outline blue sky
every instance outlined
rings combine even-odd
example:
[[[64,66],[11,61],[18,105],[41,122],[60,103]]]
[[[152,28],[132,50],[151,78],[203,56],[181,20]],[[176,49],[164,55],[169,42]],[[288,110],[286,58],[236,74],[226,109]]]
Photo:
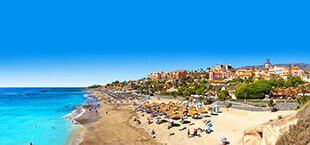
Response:
[[[234,67],[263,64],[266,58],[270,58],[272,63],[285,63],[300,62],[309,63],[310,43],[309,2],[303,1],[198,1],[123,1],[119,0],[109,1],[61,1],[57,0],[49,1],[12,1],[0,1],[0,86],[87,86],[93,84],[103,84],[115,80],[125,80],[146,77],[148,73],[155,71],[170,71],[178,69],[197,69],[204,68],[220,63],[231,63]]]

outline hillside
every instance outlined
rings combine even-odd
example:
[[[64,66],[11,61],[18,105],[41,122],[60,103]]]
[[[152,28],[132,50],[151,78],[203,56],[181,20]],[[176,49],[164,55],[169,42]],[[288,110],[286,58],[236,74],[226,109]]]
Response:
[[[302,145],[310,144],[310,101],[308,101],[308,102],[302,109],[298,111],[297,116],[298,120],[296,125],[291,125],[289,131],[282,135],[276,144],[279,145],[285,145],[289,144]]]
[[[291,63],[298,66],[302,69],[308,71],[310,71],[310,64],[300,63]],[[284,67],[288,67],[292,64],[286,63],[288,64],[272,64],[275,65]],[[239,69],[250,69],[253,67],[251,66],[243,66],[245,67],[236,68]],[[265,66],[261,65],[253,66],[257,69],[261,69]]]

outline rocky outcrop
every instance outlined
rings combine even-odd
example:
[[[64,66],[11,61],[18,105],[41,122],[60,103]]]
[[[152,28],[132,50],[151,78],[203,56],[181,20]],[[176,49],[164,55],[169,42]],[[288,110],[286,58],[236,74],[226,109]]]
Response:
[[[247,130],[244,133],[244,135],[242,141],[244,145],[275,145],[279,137],[289,130],[291,124],[292,125],[293,125],[297,123],[297,118],[294,116],[296,115],[291,115],[284,117],[284,118],[269,122]]]
[[[285,132],[278,140],[276,144],[277,145],[292,145],[290,144],[299,145],[310,145],[310,101],[308,101],[308,103],[303,106],[298,112],[296,116],[298,119],[297,124],[295,125],[290,126],[290,127],[289,131]]]

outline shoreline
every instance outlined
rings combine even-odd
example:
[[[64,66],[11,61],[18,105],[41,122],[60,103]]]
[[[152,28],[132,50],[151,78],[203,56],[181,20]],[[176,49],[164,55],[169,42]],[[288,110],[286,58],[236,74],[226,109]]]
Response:
[[[102,106],[98,110],[98,112],[88,110],[90,106],[84,104],[76,108],[81,108],[85,110],[82,114],[75,118],[74,119],[78,126],[71,132],[65,144],[70,145],[109,144],[130,144],[134,145],[138,144],[145,145],[156,145],[160,143],[155,142],[153,138],[144,131],[144,130],[136,128],[129,124],[129,119],[130,120],[134,113],[129,106],[133,104],[123,104],[119,105],[115,104],[110,104],[103,99],[99,96],[98,96],[93,92],[89,92],[102,101],[97,102]],[[105,114],[108,110],[109,114]]]
[[[86,103],[83,103],[85,104],[75,106],[75,109],[70,113],[63,117],[64,118],[70,122],[72,124],[77,126],[70,132],[70,133],[65,143],[65,145],[79,145],[83,140],[83,138],[85,131],[84,132],[85,128],[84,125],[91,122],[95,122],[95,121],[100,119],[100,117],[91,115],[89,109],[91,106]],[[82,97],[85,97],[88,101],[89,97],[90,96],[88,95],[92,93],[90,91],[89,94],[86,94]]]
[[[76,119],[80,124],[70,135],[71,140],[76,140],[72,143],[83,145],[110,144],[129,144],[142,145],[147,144],[151,145],[160,144],[204,144],[202,143],[218,144],[220,139],[223,137],[227,137],[232,144],[240,144],[242,140],[243,132],[248,129],[267,122],[272,119],[276,119],[279,115],[284,116],[295,113],[295,111],[281,111],[273,113],[268,111],[264,112],[255,112],[236,109],[229,109],[229,111],[223,108],[220,114],[215,116],[211,116],[207,119],[212,119],[214,132],[208,135],[204,134],[198,138],[187,138],[187,131],[179,131],[179,128],[186,127],[192,131],[197,127],[203,128],[205,126],[200,119],[196,119],[188,118],[187,120],[195,124],[193,125],[183,125],[180,127],[175,127],[167,130],[168,124],[156,125],[158,124],[147,124],[147,119],[151,114],[145,114],[145,116],[141,116],[141,113],[133,111],[132,103],[129,100],[127,103],[117,104],[116,103],[118,99],[114,103],[110,104],[110,97],[104,97],[104,100],[99,94],[98,98],[103,99],[99,102],[102,107],[98,109],[98,115],[91,114],[88,109],[82,115]],[[152,97],[149,101],[159,103],[178,102],[178,100]],[[134,115],[141,119],[141,123],[139,126],[131,120]],[[154,138],[149,134],[154,129],[156,133],[156,138]],[[93,116],[101,116],[98,118]],[[169,135],[173,132],[173,136]],[[79,135],[80,136],[80,140],[78,140]],[[232,122],[235,125],[231,125]],[[76,142],[80,141],[80,143]]]

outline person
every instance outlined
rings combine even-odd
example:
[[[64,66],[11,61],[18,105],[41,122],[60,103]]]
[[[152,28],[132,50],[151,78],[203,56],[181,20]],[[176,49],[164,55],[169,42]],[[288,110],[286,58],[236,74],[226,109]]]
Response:
[[[186,129],[186,127],[183,128],[178,130],[181,131],[182,131]]]
[[[206,134],[212,133],[211,132],[211,130],[209,126],[206,126]]]
[[[228,138],[222,138],[221,140],[221,144],[218,145],[225,145],[229,144],[228,140],[226,139]]]
[[[155,135],[155,131],[153,129],[151,132],[151,135]]]
[[[188,138],[190,138],[190,129],[188,129]]]
[[[32,145],[32,142],[30,142],[30,145]]]
[[[209,125],[207,126],[212,127],[212,123],[211,122],[207,124]]]
[[[194,129],[194,131],[193,136],[197,136],[197,129]]]
[[[149,124],[154,123],[150,120],[148,120],[148,125],[151,125]]]
[[[184,122],[184,117],[182,117],[181,122],[182,125]]]
[[[54,130],[55,128],[53,125],[52,129]]]

